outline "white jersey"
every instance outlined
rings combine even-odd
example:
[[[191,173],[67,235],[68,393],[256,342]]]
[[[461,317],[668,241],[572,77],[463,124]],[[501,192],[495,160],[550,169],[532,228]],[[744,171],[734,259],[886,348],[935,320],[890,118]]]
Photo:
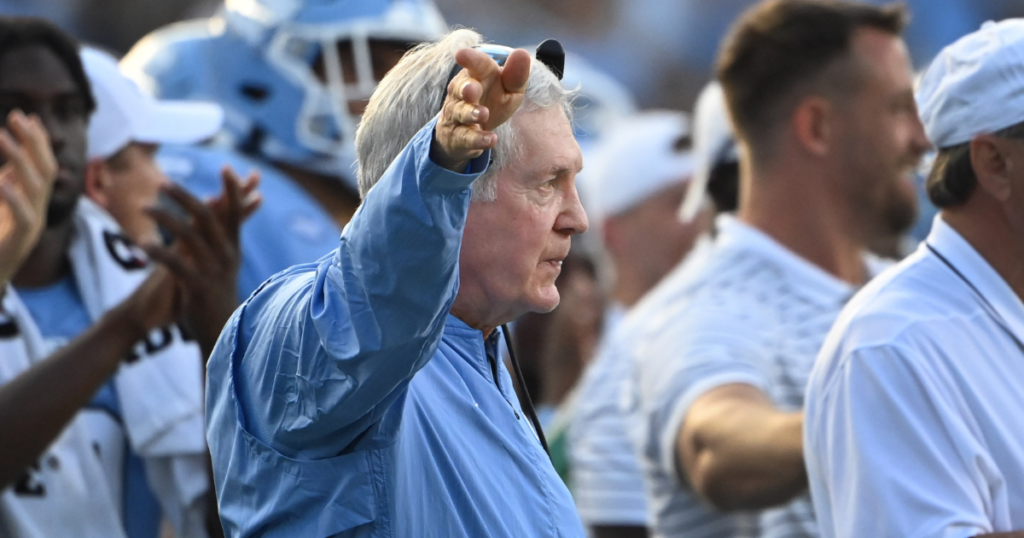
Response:
[[[825,344],[809,385],[805,418],[805,450],[811,489],[823,537],[897,536],[911,538],[957,538],[1024,530],[1024,304],[998,273],[952,228],[937,217],[926,243],[900,265],[863,289],[844,311]]]
[[[67,427],[26,472],[0,494],[0,537],[23,537],[78,536],[86,538],[125,537],[122,515],[123,500],[122,493],[123,461],[127,440],[119,423],[103,411],[87,409],[79,412]],[[34,356],[46,356],[60,346],[62,342],[40,338],[19,340],[21,345],[41,345],[40,353],[6,353],[0,362],[0,385],[9,382],[32,366]],[[14,331],[35,330],[31,327],[21,327],[14,323],[14,311],[0,318],[0,331],[10,346],[19,335]],[[3,306],[13,309],[21,306],[8,298]],[[110,465],[119,458],[121,465]]]
[[[692,403],[713,388],[732,383],[751,384],[766,393],[780,410],[795,411],[802,409],[805,386],[818,350],[840,310],[853,293],[855,288],[804,260],[763,233],[731,217],[722,215],[718,221],[719,234],[709,254],[697,263],[677,300],[651,317],[642,338],[633,353],[633,369],[627,406],[631,415],[631,436],[640,450],[651,493],[655,536],[732,536],[793,537],[818,535],[808,495],[803,495],[782,506],[729,520],[695,531],[690,516],[695,497],[691,489],[680,484],[675,447],[680,427]]]
[[[587,526],[650,526],[653,516],[648,510],[646,481],[638,453],[628,435],[628,419],[624,404],[631,369],[630,356],[642,335],[650,317],[673,302],[684,289],[691,266],[711,248],[710,238],[702,238],[687,257],[623,317],[617,316],[618,323],[608,328],[594,360],[580,382],[579,403],[570,428],[571,464],[573,492],[581,518]],[[695,498],[683,516],[694,538],[723,535],[702,533],[701,529],[734,528],[734,518],[714,512]]]
[[[185,341],[176,326],[156,330],[135,345],[113,379],[121,414],[119,424],[103,411],[86,409],[78,413],[54,442],[15,484],[0,493],[0,537],[39,537],[64,536],[107,538],[124,536],[122,479],[126,441],[144,461],[147,479],[164,513],[181,536],[205,537],[205,494],[209,487],[206,470],[208,457],[203,436],[203,412],[201,355],[197,344]],[[130,294],[148,275],[144,262],[120,232],[113,220],[87,199],[80,200],[75,216],[75,235],[69,250],[73,276],[90,320],[95,321]],[[44,338],[31,313],[10,285],[0,303],[0,384],[10,381],[48,356],[60,342]]]

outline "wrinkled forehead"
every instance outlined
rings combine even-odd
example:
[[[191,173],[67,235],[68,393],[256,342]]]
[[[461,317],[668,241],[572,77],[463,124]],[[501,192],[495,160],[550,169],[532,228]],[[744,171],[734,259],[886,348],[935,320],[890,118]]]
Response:
[[[559,106],[550,108],[518,112],[511,118],[522,153],[518,160],[520,170],[541,173],[578,173],[583,165],[583,156],[567,115]]]

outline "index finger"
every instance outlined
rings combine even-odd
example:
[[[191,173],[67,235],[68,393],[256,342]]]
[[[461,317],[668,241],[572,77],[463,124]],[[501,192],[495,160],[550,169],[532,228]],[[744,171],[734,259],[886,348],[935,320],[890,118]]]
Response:
[[[514,93],[522,93],[526,91],[530,73],[532,58],[528,52],[522,49],[516,49],[511,52],[502,69],[500,75],[502,85],[507,92]]]
[[[40,174],[42,179],[48,183],[55,179],[58,167],[50,142],[48,134],[41,120],[34,114],[28,117],[16,109],[8,116],[8,124],[21,145],[27,149]]]
[[[250,171],[242,185],[242,194],[247,195],[254,191],[259,187],[261,179],[261,175],[258,169],[254,169]]]
[[[223,210],[222,223],[226,228],[228,234],[234,241],[237,245],[238,230],[242,212],[243,202],[241,179],[230,166],[225,165],[222,171],[222,193],[221,197],[225,204],[220,208]]]
[[[488,55],[480,50],[469,48],[464,48],[457,51],[455,55],[456,62],[464,68],[472,78],[482,82],[489,78],[499,76],[500,70],[497,62]]]
[[[41,177],[41,171],[36,169],[26,149],[18,144],[6,129],[0,128],[0,153],[6,160],[5,166],[10,165],[16,173],[11,176],[33,201],[33,205],[43,206],[48,198],[46,187],[51,184],[52,177]]]

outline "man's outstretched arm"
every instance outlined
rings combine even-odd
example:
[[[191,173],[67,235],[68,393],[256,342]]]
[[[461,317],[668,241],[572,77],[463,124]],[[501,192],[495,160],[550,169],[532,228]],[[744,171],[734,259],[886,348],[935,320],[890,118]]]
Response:
[[[236,361],[239,399],[252,433],[285,454],[318,457],[339,453],[382,416],[401,389],[426,362],[436,348],[458,286],[458,258],[473,182],[487,167],[487,152],[498,141],[492,130],[510,117],[522,102],[531,58],[524,50],[513,54],[502,68],[484,53],[466,48],[455,56],[465,69],[454,78],[440,116],[417,133],[366,196],[361,207],[343,233],[338,251],[315,267],[301,266],[270,281],[243,306],[210,363],[211,378],[217,361]],[[372,104],[363,121],[373,125]]]
[[[729,384],[710,390],[693,403],[680,429],[676,450],[680,469],[698,494],[721,511],[761,509],[787,502],[807,488],[807,478],[803,460],[802,439],[802,414],[779,411],[761,389],[745,384]]]

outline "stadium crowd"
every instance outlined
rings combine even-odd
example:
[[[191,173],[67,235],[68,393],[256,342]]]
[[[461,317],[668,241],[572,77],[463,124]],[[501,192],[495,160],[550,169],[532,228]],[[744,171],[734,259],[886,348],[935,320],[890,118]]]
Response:
[[[215,15],[158,28],[120,55],[74,38],[53,21],[0,15],[0,537],[181,538],[231,537],[1024,538],[1024,18],[992,21],[948,44],[916,74],[904,38],[912,13],[905,5],[841,0],[764,0],[751,4],[719,39],[714,71],[690,111],[640,108],[628,88],[558,41],[494,43],[426,0],[227,0]]]

